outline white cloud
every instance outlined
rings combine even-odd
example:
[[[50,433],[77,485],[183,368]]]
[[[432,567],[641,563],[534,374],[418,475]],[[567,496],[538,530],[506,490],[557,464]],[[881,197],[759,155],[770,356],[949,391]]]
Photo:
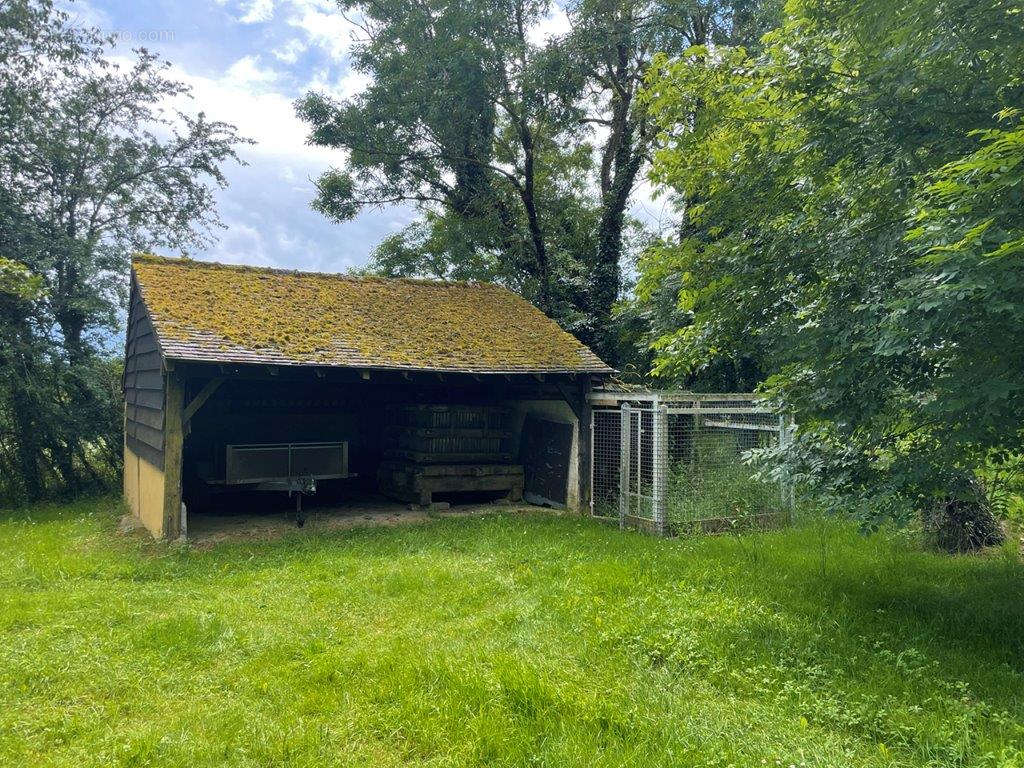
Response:
[[[322,92],[338,100],[349,99],[366,89],[373,81],[372,77],[360,71],[349,69],[339,78],[332,80],[329,73],[325,68],[315,73],[313,77],[304,87],[303,91],[315,91]]]
[[[342,78],[339,84],[339,92],[342,98],[349,98],[358,94],[370,86],[373,82],[373,78],[369,75],[360,71],[350,69]]]
[[[534,45],[541,45],[551,38],[560,37],[568,33],[571,28],[570,21],[564,9],[553,3],[548,11],[547,15],[531,26],[527,33],[527,40]]]
[[[287,64],[294,64],[298,60],[299,56],[305,52],[308,46],[305,42],[298,38],[292,38],[283,45],[273,51],[274,56],[279,60]]]
[[[354,37],[358,31],[358,26],[349,19],[334,0],[244,0],[239,11],[238,21],[243,24],[266,23],[276,16],[285,18],[290,27],[300,30],[304,39],[294,39],[274,51],[275,56],[287,63],[294,63],[299,55],[311,44],[321,49],[333,60],[340,62],[345,60]],[[214,0],[223,5],[228,0]]]
[[[219,242],[191,254],[195,257],[230,262],[333,271],[364,263],[378,242],[414,219],[416,212],[408,206],[391,206],[383,210],[367,210],[340,226],[310,208],[316,191],[312,181],[327,167],[345,165],[346,152],[306,145],[309,127],[295,115],[293,100],[315,85],[343,99],[366,87],[368,78],[348,68],[348,51],[356,26],[344,18],[333,0],[212,0],[226,7],[217,17],[237,26],[229,38],[222,40],[203,26],[199,43],[218,48],[215,56],[203,48],[183,45],[167,52],[175,63],[166,74],[192,88],[191,98],[174,99],[163,105],[167,111],[199,112],[235,125],[242,136],[256,140],[256,144],[238,148],[246,166],[226,162],[222,168],[230,186],[215,190],[217,209],[226,228],[213,232]],[[81,21],[112,29],[138,23],[130,5],[110,11],[112,19],[88,5],[107,6],[109,1],[81,0],[71,6]],[[120,48],[109,58],[122,66],[130,66],[134,58]],[[255,25],[262,18],[273,18],[273,24]],[[312,67],[306,66],[306,58],[317,61]]]
[[[645,176],[639,182],[632,198],[630,209],[630,214],[638,220],[648,229],[659,234],[666,235],[678,225],[678,216],[672,204],[670,196],[652,185],[649,179]]]
[[[255,227],[249,225],[231,216],[222,216],[225,229],[218,233],[218,242],[206,255],[213,260],[228,263],[243,263],[260,266],[278,266],[278,261],[269,254],[263,234]]]
[[[255,141],[255,145],[243,148],[242,154],[251,160],[253,156],[274,156],[288,161],[297,167],[322,169],[341,160],[340,152],[306,145],[309,127],[296,116],[292,97],[280,89],[280,75],[272,69],[261,66],[258,56],[246,56],[239,59],[220,77],[207,77],[192,74],[179,67],[174,67],[173,76],[192,87],[192,103],[178,106],[191,111],[202,110],[211,118],[233,123],[238,129],[240,134]]]
[[[259,55],[246,55],[233,63],[226,72],[223,81],[240,88],[255,90],[273,83],[279,79],[279,74],[270,68],[261,68]]]
[[[268,21],[272,18],[274,9],[274,0],[251,0],[244,15],[238,20],[244,24],[262,23]]]
[[[69,22],[72,26],[97,28],[110,32],[113,28],[113,23],[109,14],[105,11],[93,6],[90,0],[79,0],[75,3],[68,0],[61,0],[55,4],[56,8],[67,13],[69,17]]]
[[[352,43],[358,31],[358,26],[344,15],[336,4],[319,0],[293,0],[291,4],[292,12],[288,19],[290,25],[302,30],[310,43],[322,49],[333,59],[340,62],[346,60]]]

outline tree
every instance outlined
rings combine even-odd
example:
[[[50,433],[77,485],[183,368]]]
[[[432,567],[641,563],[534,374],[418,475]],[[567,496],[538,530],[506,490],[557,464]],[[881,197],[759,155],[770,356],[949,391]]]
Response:
[[[4,412],[12,425],[6,442],[19,457],[20,492],[33,497],[41,495],[48,479],[74,489],[81,481],[100,482],[95,464],[116,465],[121,428],[113,407],[106,339],[117,325],[130,251],[164,247],[184,251],[207,241],[216,222],[211,186],[225,184],[219,165],[234,158],[238,139],[232,126],[164,108],[164,103],[187,96],[187,88],[165,76],[167,66],[141,48],[130,66],[122,67],[105,58],[114,43],[95,30],[70,28],[67,17],[45,0],[5,0],[0,7],[0,191],[0,244],[6,257],[39,281],[36,295],[4,293],[4,333],[12,359],[0,388]]]
[[[678,280],[677,307],[687,320],[659,338],[657,369],[666,376],[684,375],[722,357],[754,357],[771,373],[764,389],[794,411],[801,429],[788,461],[824,493],[892,494],[922,510],[940,501],[972,494],[974,470],[994,452],[1021,450],[1019,332],[1012,321],[1024,300],[1012,261],[981,258],[981,243],[1013,243],[1019,222],[1008,214],[987,213],[983,201],[1011,203],[1014,186],[988,183],[994,156],[1014,145],[1013,132],[992,134],[1021,105],[1024,35],[1015,2],[966,0],[940,4],[919,0],[802,0],[788,4],[785,22],[756,57],[741,49],[707,48],[686,59],[659,59],[646,100],[660,130],[653,176],[673,190],[684,222],[679,238],[649,253],[642,264],[641,291],[652,292],[667,280]],[[979,137],[992,143],[979,150]]]
[[[611,329],[612,306],[620,294],[623,245],[631,226],[627,208],[648,155],[649,120],[635,96],[654,51],[665,45],[680,51],[696,40],[712,40],[745,24],[750,0],[722,3],[684,2],[669,4],[583,0],[569,8],[574,30],[565,37],[536,42],[531,33],[552,6],[547,0],[476,0],[466,3],[392,1],[339,3],[360,18],[365,38],[353,48],[353,65],[373,81],[363,93],[342,103],[315,92],[298,102],[298,113],[312,126],[311,143],[347,150],[347,169],[330,171],[321,178],[315,207],[337,220],[345,220],[364,207],[406,202],[418,206],[424,217],[377,249],[373,267],[387,274],[420,274],[498,280],[523,293],[614,363],[617,352]]]
[[[573,71],[558,61],[557,52],[530,44],[526,34],[546,5],[535,0],[495,0],[466,3],[423,3],[407,0],[369,4],[341,3],[343,8],[359,10],[366,38],[352,49],[353,66],[371,76],[372,84],[355,98],[341,104],[323,93],[311,93],[298,103],[299,114],[312,125],[311,143],[348,150],[348,169],[328,171],[319,181],[315,207],[334,219],[346,220],[363,207],[409,201],[437,214],[427,223],[440,225],[451,215],[463,220],[450,228],[455,243],[468,241],[499,259],[505,272],[527,285],[545,311],[555,306],[546,212],[558,190],[546,178],[542,163],[567,162],[572,156],[555,143],[579,125],[573,99],[581,84],[573,79]]]
[[[757,47],[760,36],[771,28],[778,12],[777,3],[754,0],[683,0],[675,2],[656,0],[581,0],[570,7],[573,30],[564,44],[582,68],[587,82],[585,122],[599,127],[605,139],[598,142],[597,184],[599,191],[599,215],[588,307],[593,324],[589,340],[607,354],[613,340],[601,337],[600,328],[606,328],[622,289],[623,237],[629,206],[641,172],[647,165],[654,132],[645,101],[638,97],[645,77],[657,53],[679,55],[693,46],[745,44]]]

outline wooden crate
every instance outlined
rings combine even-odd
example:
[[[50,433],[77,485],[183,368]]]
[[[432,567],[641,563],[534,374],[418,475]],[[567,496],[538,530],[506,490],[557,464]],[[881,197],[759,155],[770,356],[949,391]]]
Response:
[[[388,425],[408,428],[445,429],[466,429],[501,430],[505,428],[509,415],[507,409],[496,406],[476,405],[426,405],[415,404],[391,406],[388,410],[387,419]]]
[[[451,464],[456,463],[508,463],[512,461],[512,436],[508,427],[510,415],[507,409],[497,406],[465,405],[397,405],[388,409],[385,428],[384,455],[390,459],[421,463]]]
[[[431,503],[434,493],[455,492],[505,492],[505,498],[511,501],[522,500],[524,478],[523,467],[519,465],[505,464],[455,464],[451,465],[425,464],[403,461],[387,461],[382,463],[378,471],[378,481],[381,492],[399,500],[427,506]]]

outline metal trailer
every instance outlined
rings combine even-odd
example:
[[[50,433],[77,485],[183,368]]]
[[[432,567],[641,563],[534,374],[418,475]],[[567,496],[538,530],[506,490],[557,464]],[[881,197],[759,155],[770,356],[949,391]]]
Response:
[[[284,491],[295,496],[297,525],[301,527],[305,520],[302,508],[302,495],[316,493],[317,481],[355,477],[349,470],[348,442],[311,442],[232,444],[226,446],[224,486],[247,486],[260,491]]]

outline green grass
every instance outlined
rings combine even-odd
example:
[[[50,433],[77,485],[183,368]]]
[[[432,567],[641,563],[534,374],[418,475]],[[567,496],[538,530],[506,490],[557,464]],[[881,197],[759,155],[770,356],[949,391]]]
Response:
[[[0,764],[14,766],[325,766],[348,765],[750,766],[1023,765],[1024,738],[1024,571],[1010,555],[952,558],[922,553],[893,536],[861,537],[846,528],[810,525],[793,531],[660,541],[575,518],[511,514],[324,535],[301,533],[273,543],[230,543],[205,551],[138,542],[115,535],[116,503],[104,499],[0,514]]]

